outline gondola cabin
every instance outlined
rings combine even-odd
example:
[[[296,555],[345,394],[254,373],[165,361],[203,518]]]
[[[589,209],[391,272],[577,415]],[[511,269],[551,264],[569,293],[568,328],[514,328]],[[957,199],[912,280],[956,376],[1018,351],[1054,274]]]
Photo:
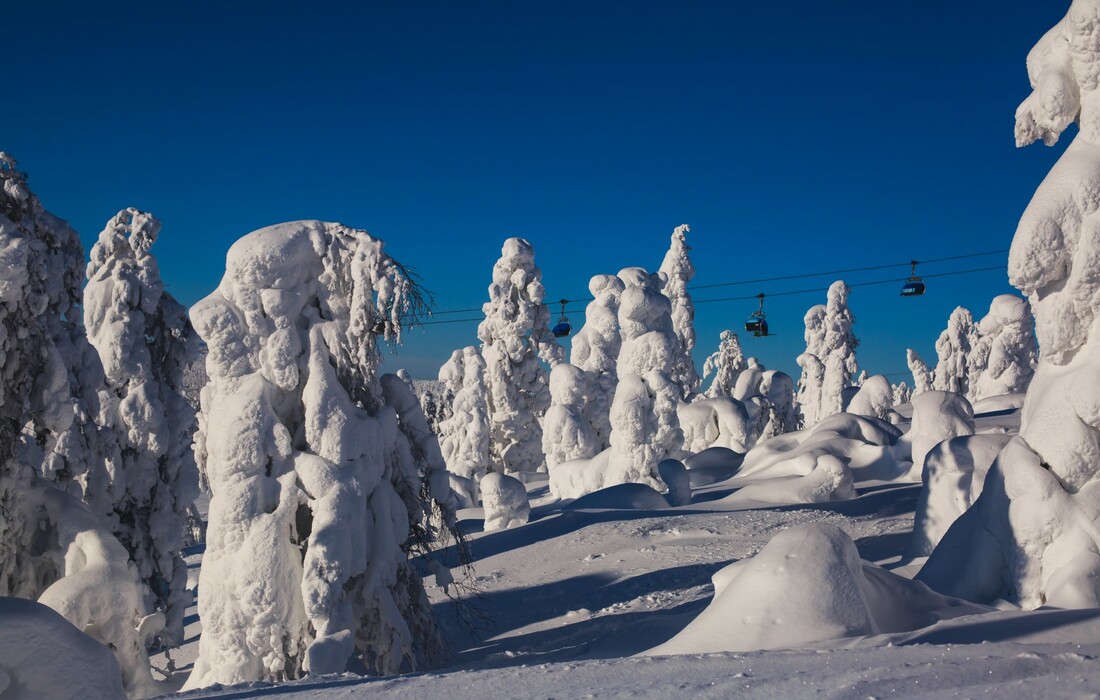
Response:
[[[765,337],[769,336],[768,327],[763,307],[765,294],[761,293],[756,295],[759,301],[759,306],[758,310],[749,315],[745,323],[745,327],[746,331],[752,333],[754,337]]]
[[[911,260],[911,275],[902,287],[900,294],[904,297],[919,296],[925,294],[926,286],[922,279],[916,273],[916,268],[919,261]]]
[[[571,324],[568,319],[565,310],[568,300],[563,299],[559,301],[561,308],[561,315],[556,325],[551,330],[553,335],[558,338],[566,337],[570,335],[572,329]]]
[[[769,335],[768,330],[768,324],[765,318],[754,314],[747,319],[745,325],[746,332],[751,332],[756,337],[765,337]]]
[[[901,290],[901,295],[906,297],[923,295],[925,293],[926,287],[925,283],[921,280],[917,279],[915,280],[911,279],[904,284]]]

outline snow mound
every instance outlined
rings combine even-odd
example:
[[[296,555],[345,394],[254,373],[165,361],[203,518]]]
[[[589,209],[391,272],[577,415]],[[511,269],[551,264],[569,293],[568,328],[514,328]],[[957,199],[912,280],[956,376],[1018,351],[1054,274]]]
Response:
[[[838,413],[824,419],[811,428],[778,436],[755,446],[745,457],[739,475],[743,477],[765,478],[807,475],[813,471],[819,459],[827,455],[838,458],[851,470],[856,481],[871,479],[893,479],[904,473],[908,465],[899,461],[894,449],[901,435],[897,428],[882,420],[846,413]]]
[[[566,508],[571,510],[580,509],[638,510],[653,510],[669,508],[669,502],[666,497],[651,487],[643,484],[627,483],[608,487],[581,497],[569,504]]]
[[[559,464],[549,472],[549,488],[552,495],[559,499],[574,499],[599,490],[603,487],[610,455],[610,449],[606,449],[591,459],[576,459]]]
[[[691,502],[691,484],[690,477],[683,462],[673,459],[666,459],[659,462],[658,469],[661,479],[668,487],[666,497],[669,503],[674,506],[686,505]]]
[[[78,630],[60,615],[46,606],[30,601],[14,598],[0,598],[0,699],[9,700],[117,700],[126,698],[119,665],[109,650]]]
[[[681,404],[677,409],[677,416],[684,435],[684,450],[697,453],[712,447],[724,447],[740,453],[747,452],[756,442],[763,430],[769,414],[758,405],[727,397],[718,397],[700,400],[687,404]],[[747,376],[747,370],[740,376]]]
[[[924,462],[923,487],[916,507],[911,554],[915,556],[928,556],[954,521],[968,509],[981,493],[987,471],[1001,450],[1012,437],[1004,434],[986,434],[958,437],[940,442],[928,452]]]
[[[515,478],[504,474],[494,472],[485,475],[479,483],[485,515],[484,526],[485,531],[505,529],[525,524],[529,519],[530,507],[524,483]]]
[[[683,462],[688,471],[692,487],[698,487],[707,485],[730,478],[737,474],[743,462],[745,455],[723,447],[712,447],[686,458]]]
[[[861,561],[853,541],[834,525],[819,523],[794,527],[780,532],[755,557],[726,566],[713,576],[715,595],[709,606],[681,632],[667,642],[644,653],[648,655],[692,654],[790,648],[829,640],[922,628],[941,619],[987,610],[933,592],[923,586]]]
[[[915,481],[920,481],[927,453],[940,442],[951,438],[973,434],[975,430],[972,407],[965,397],[949,391],[927,391],[912,398],[913,411],[911,428],[902,440],[911,446],[912,468],[910,472],[910,478]]]
[[[822,454],[816,457],[812,470],[804,476],[792,476],[771,478],[749,484],[723,500],[724,504],[745,502],[775,504],[815,503],[853,499],[857,496],[851,471],[841,458],[828,454]]]

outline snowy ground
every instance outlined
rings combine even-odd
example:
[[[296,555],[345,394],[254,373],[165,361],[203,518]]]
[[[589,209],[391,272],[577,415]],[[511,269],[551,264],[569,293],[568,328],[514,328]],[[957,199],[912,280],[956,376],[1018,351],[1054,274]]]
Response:
[[[814,644],[812,650],[664,657],[634,656],[671,638],[704,609],[712,597],[711,575],[728,563],[756,555],[777,532],[796,524],[828,522],[851,535],[863,559],[911,576],[921,564],[901,557],[909,543],[919,485],[864,483],[856,500],[811,506],[739,507],[718,500],[737,490],[737,479],[696,490],[692,506],[652,511],[575,508],[552,501],[544,482],[531,484],[532,523],[508,530],[482,534],[480,509],[463,510],[476,568],[471,582],[479,593],[456,602],[433,589],[437,614],[456,653],[451,669],[387,679],[317,678],[276,686],[265,684],[213,689],[176,696],[192,698],[370,698],[731,697],[876,697],[1099,697],[1100,689],[1100,611],[1043,610],[1027,613],[1009,610],[954,619],[918,631]],[[175,655],[178,687],[194,655],[199,624],[191,616],[186,647]],[[1000,411],[979,420],[979,431],[1014,430],[1015,411]]]

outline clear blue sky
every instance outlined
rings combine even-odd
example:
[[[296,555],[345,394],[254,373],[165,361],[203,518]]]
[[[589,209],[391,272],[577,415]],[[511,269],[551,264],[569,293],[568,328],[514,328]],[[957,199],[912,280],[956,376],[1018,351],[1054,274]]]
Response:
[[[674,225],[689,222],[699,285],[1008,248],[1020,212],[1062,149],[1013,145],[1013,110],[1028,92],[1025,53],[1065,12],[1069,3],[1038,0],[607,2],[575,1],[318,3],[234,0],[230,2],[20,2],[4,7],[5,98],[0,117],[0,148],[16,156],[46,207],[78,228],[88,248],[110,216],[127,205],[151,211],[165,223],[156,252],[171,293],[190,305],[216,287],[230,243],[251,230],[284,220],[319,217],[366,229],[386,240],[390,254],[419,270],[442,310],[480,306],[502,241],[517,234],[533,242],[550,299],[586,297],[588,277],[634,265],[658,267]],[[934,360],[932,346],[954,305],[965,305],[981,316],[993,295],[1011,290],[1002,271],[932,280],[925,298],[901,300],[894,285],[853,290],[861,364],[871,372],[904,371],[907,345]],[[742,342],[768,366],[796,372],[804,309],[825,299],[819,294],[776,298],[767,306],[775,338]],[[476,323],[430,326],[412,333],[391,368],[406,366],[417,377],[431,377],[453,348],[475,342]],[[697,319],[700,364],[723,328],[738,328],[754,302],[700,304]],[[827,286],[829,278],[698,291],[696,300]],[[1004,264],[1004,255],[927,267],[927,273]],[[896,277],[903,269],[846,276],[850,282]]]

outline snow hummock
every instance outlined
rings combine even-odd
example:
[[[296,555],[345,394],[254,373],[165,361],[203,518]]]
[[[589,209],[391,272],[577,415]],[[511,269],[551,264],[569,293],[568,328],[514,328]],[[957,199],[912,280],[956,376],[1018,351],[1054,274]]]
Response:
[[[58,613],[41,604],[16,598],[0,598],[0,698],[7,700],[120,700],[125,698],[120,667],[108,649],[81,632]]]
[[[934,593],[926,587],[862,561],[852,540],[836,526],[822,523],[789,528],[776,535],[755,557],[722,568],[713,576],[714,599],[706,609],[671,640],[646,652],[651,655],[689,654],[793,648],[815,642],[920,628],[945,618],[981,611],[980,607]]]
[[[484,530],[489,531],[505,529],[521,525],[528,521],[530,509],[526,490],[523,483],[516,478],[500,473],[494,472],[484,475],[479,484],[485,513]]]

